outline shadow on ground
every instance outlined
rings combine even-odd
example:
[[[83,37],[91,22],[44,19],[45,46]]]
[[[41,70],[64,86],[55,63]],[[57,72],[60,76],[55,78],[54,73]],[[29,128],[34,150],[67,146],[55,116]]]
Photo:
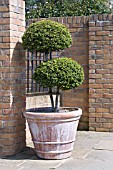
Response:
[[[23,151],[15,155],[11,156],[6,156],[1,159],[14,160],[24,160],[25,159],[26,160],[27,159],[31,160],[34,159],[32,160],[36,159],[34,160],[39,159],[41,158],[38,158],[34,150],[34,148],[28,147],[26,147]]]

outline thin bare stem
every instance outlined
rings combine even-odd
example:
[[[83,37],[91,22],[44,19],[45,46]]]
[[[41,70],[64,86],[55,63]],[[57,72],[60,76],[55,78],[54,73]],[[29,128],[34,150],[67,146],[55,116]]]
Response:
[[[52,91],[52,88],[49,88],[49,92],[51,103],[53,113],[55,109],[54,107],[54,103]]]
[[[59,88],[57,87],[56,97],[55,104],[55,112],[59,111],[58,110],[58,102],[59,92]]]

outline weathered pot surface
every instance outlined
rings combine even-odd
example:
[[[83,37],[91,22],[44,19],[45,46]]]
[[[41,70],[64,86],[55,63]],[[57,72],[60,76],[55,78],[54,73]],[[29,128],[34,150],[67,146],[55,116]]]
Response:
[[[53,112],[51,112],[51,108],[43,108],[45,109],[42,112],[42,110],[42,108],[38,108],[33,109],[30,109],[25,112],[24,115],[28,122],[29,127],[34,145],[35,146],[35,150],[37,154],[38,157],[46,159],[62,159],[67,158],[71,156],[71,151],[73,150],[74,140],[75,142],[76,131],[78,126],[79,120],[82,114],[82,110],[79,108],[74,108],[70,109],[73,111],[68,111],[69,108],[65,108],[64,111],[60,111],[55,113]],[[47,114],[46,112],[45,110],[47,110]]]

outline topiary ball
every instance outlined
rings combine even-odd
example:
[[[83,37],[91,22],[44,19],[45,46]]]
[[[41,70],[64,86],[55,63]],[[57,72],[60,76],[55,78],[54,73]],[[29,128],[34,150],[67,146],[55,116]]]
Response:
[[[33,75],[33,79],[37,82],[44,87],[50,87],[48,88],[57,87],[58,89],[67,90],[77,87],[82,84],[82,83],[84,79],[84,74],[83,67],[74,60],[73,60],[70,58],[66,58],[62,57],[64,58],[56,58],[49,60],[46,62],[44,62],[40,65],[36,69]]]
[[[38,52],[49,52],[47,53],[54,51],[59,51],[64,49],[70,47],[70,46],[72,42],[72,38],[69,31],[64,25],[54,21],[48,20],[43,20],[38,22],[37,22],[30,25],[28,29],[27,29],[22,37],[23,45],[24,49],[28,49],[31,52],[37,51]]]

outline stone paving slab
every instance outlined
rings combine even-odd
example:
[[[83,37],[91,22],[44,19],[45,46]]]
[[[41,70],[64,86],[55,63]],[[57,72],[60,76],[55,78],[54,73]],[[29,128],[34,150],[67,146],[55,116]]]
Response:
[[[99,142],[94,148],[94,149],[101,150],[106,150],[113,151],[113,141],[111,140],[103,140]]]
[[[96,160],[107,161],[111,161],[111,162],[113,166],[113,152],[112,151],[104,150],[92,150],[83,158],[86,159]]]
[[[62,160],[43,160],[38,158],[35,153],[33,144],[30,139],[29,141],[28,141],[26,149],[22,152],[14,156],[3,158],[5,159],[0,159],[0,170],[113,170],[113,133],[109,133],[107,132],[103,133],[97,132],[89,132],[79,131],[78,133],[77,131],[77,136],[71,158]]]
[[[84,159],[74,159],[72,158],[70,159],[59,167],[55,169],[58,170],[113,170],[113,164],[111,164],[111,161],[109,161],[103,162],[105,161],[96,160],[90,159],[92,160]]]
[[[49,170],[56,169],[61,166],[61,165],[67,161],[66,159],[64,160],[56,160],[58,161],[50,160],[47,161],[43,160],[37,160],[39,161],[35,160],[36,161],[33,160],[29,162],[29,161],[23,164],[23,170],[32,170],[30,169],[34,170],[38,169],[36,170]]]

